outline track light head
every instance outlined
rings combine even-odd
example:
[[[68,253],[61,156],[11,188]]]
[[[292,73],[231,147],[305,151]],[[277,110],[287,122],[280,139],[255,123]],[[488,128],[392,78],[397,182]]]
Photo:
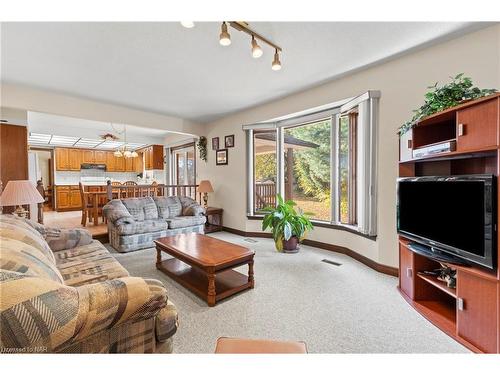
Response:
[[[193,21],[182,21],[180,22],[183,27],[188,28],[193,28],[195,25]]]
[[[221,26],[221,32],[219,37],[219,41],[222,46],[228,46],[231,44],[231,40],[230,35],[227,30],[227,26],[226,22],[223,22]]]
[[[274,58],[272,64],[272,70],[273,70],[277,71],[281,69],[281,63],[279,58],[279,54],[278,50],[275,50]]]
[[[258,44],[254,36],[252,36],[252,43],[251,41],[252,49],[252,57],[254,58],[258,58],[262,56],[263,55],[263,51],[261,47]]]

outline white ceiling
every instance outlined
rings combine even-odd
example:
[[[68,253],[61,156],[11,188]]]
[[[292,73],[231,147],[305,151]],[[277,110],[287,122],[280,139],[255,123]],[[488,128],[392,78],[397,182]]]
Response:
[[[183,28],[180,23],[160,23],[3,23],[1,37],[1,76],[3,81],[31,86],[204,122],[290,94],[421,46],[478,29],[488,24],[458,23],[431,23],[291,22],[269,22],[249,23],[253,28],[283,48],[282,63],[284,68],[278,72],[271,70],[273,50],[263,45],[264,55],[259,59],[253,59],[250,54],[250,40],[248,36],[230,28],[232,43],[229,47],[219,46],[220,24],[211,22],[199,23],[192,29]]]

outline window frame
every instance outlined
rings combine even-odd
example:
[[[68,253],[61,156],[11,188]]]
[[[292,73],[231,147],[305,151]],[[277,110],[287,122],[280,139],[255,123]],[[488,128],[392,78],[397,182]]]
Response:
[[[247,219],[261,219],[263,215],[254,213],[254,185],[255,181],[254,168],[254,130],[276,130],[277,182],[276,192],[284,196],[285,167],[284,144],[284,129],[291,127],[304,125],[327,119],[331,119],[330,178],[331,182],[330,195],[331,221],[310,220],[318,226],[339,229],[343,229],[370,239],[376,239],[377,231],[376,221],[377,203],[377,182],[376,178],[378,130],[378,101],[380,97],[380,91],[370,90],[358,96],[271,120],[254,124],[242,125],[247,137]],[[341,223],[339,217],[339,186],[338,173],[339,157],[338,148],[339,144],[338,133],[339,122],[342,115],[348,114],[357,108],[358,114],[352,138],[357,140],[352,145],[355,151],[354,159],[355,165],[354,171],[355,185],[350,193],[355,195],[353,213],[356,222],[352,224]],[[358,138],[361,133],[363,139]]]

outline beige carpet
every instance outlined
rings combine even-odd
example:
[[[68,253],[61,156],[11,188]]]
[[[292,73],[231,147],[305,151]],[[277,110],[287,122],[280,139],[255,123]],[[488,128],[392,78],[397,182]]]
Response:
[[[147,249],[125,254],[114,253],[117,259],[129,270],[132,275],[159,279],[166,285],[170,298],[179,310],[180,326],[174,340],[174,352],[179,353],[213,353],[217,337],[224,336],[306,341],[310,353],[422,353],[469,352],[465,348],[437,329],[406,304],[396,289],[398,279],[376,272],[347,256],[306,246],[297,254],[277,254],[270,239],[254,238],[255,243],[246,242],[243,237],[223,232],[213,235],[218,238],[246,246],[256,250],[255,273],[256,287],[232,297],[210,308],[206,303],[170,279],[155,268],[155,249]],[[323,258],[343,264],[338,266],[321,262]],[[248,271],[245,266],[241,272]]]

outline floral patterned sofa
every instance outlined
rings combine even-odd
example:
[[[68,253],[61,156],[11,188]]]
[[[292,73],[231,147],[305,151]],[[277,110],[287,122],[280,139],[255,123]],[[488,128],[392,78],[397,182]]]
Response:
[[[173,197],[153,197],[117,199],[112,200],[103,208],[104,214],[108,221],[109,242],[114,249],[120,252],[126,252],[133,251],[154,246],[154,239],[185,233],[204,233],[204,225],[206,221],[205,209],[194,200],[188,197]]]
[[[0,353],[66,352],[71,353],[132,353],[172,352],[174,335],[178,324],[175,306],[169,301],[163,284],[159,281],[130,276],[126,269],[120,265],[100,242],[92,240],[90,233],[84,229],[66,230],[52,229],[13,215],[0,215]]]

